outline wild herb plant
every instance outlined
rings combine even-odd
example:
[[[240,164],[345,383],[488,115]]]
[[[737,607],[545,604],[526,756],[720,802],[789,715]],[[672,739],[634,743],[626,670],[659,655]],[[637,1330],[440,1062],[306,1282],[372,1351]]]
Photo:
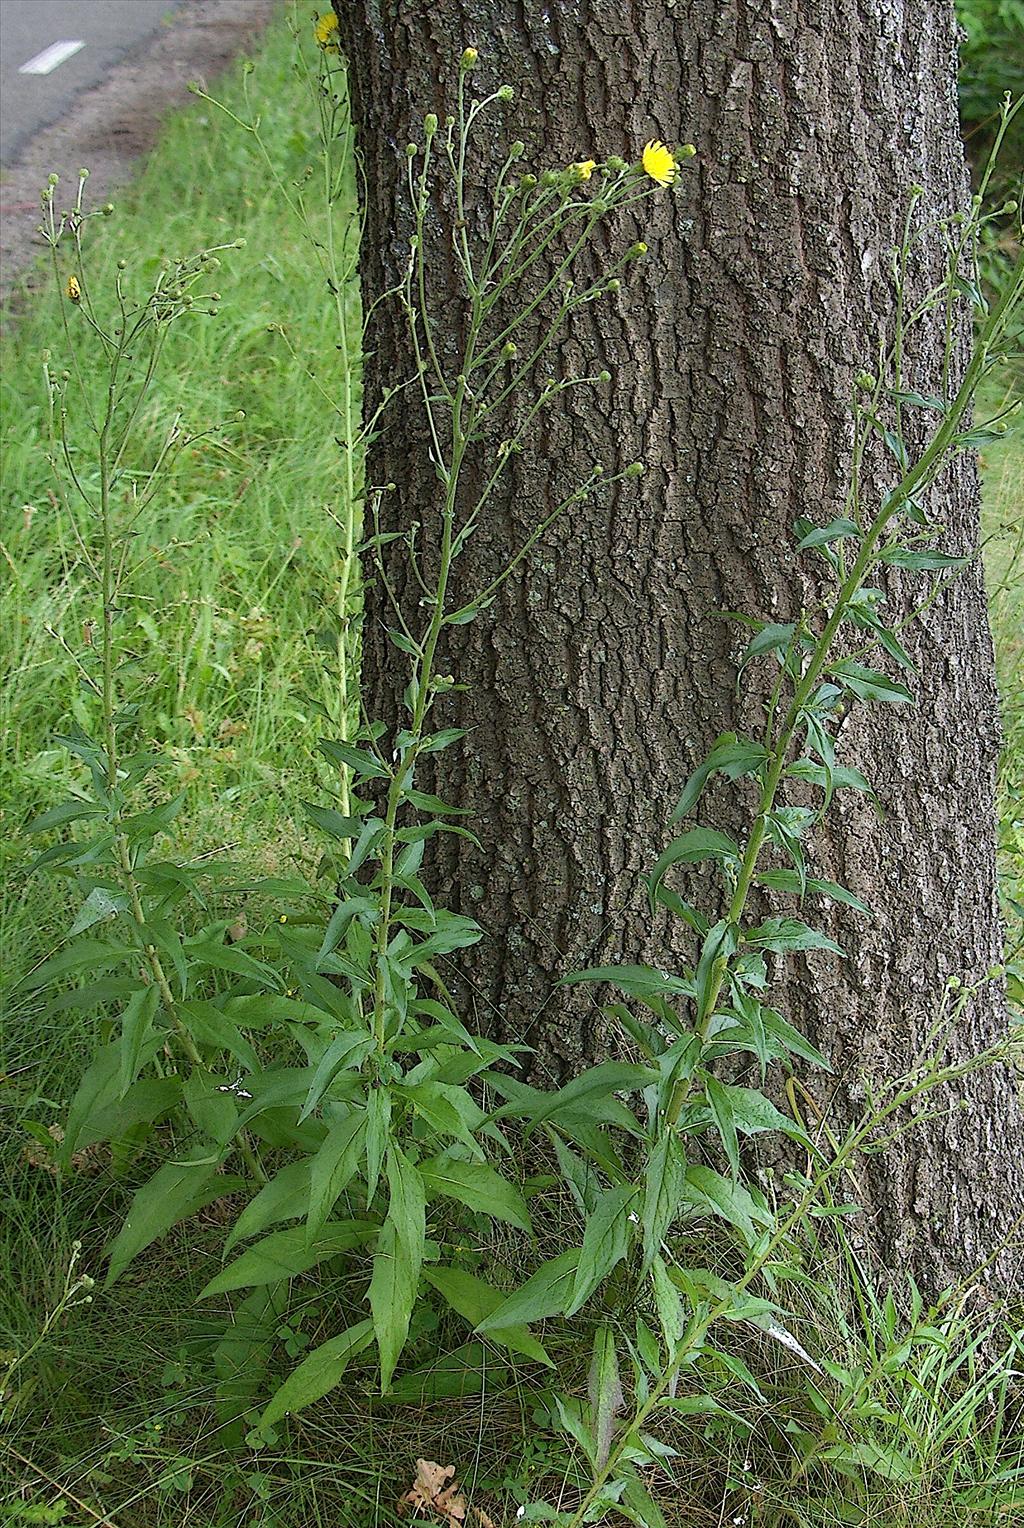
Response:
[[[597,1327],[587,1404],[559,1397],[556,1416],[589,1462],[590,1478],[574,1511],[527,1507],[526,1516],[575,1526],[615,1509],[646,1525],[661,1522],[637,1466],[656,1466],[665,1449],[648,1430],[660,1411],[699,1415],[716,1409],[709,1375],[724,1370],[747,1380],[728,1344],[728,1323],[752,1323],[805,1357],[786,1325],[777,1284],[796,1264],[793,1239],[811,1214],[829,1214],[831,1192],[863,1150],[876,1151],[904,1128],[909,1103],[973,1069],[942,1065],[942,1037],[965,1001],[929,1037],[910,1073],[873,1096],[863,1119],[839,1143],[816,1139],[774,1105],[765,1088],[768,1067],[798,1059],[826,1069],[829,1063],[770,1001],[767,956],[841,947],[794,912],[762,918],[748,910],[754,890],[794,897],[799,912],[809,894],[868,911],[847,889],[808,874],[805,844],[840,789],[871,793],[870,782],[838,757],[838,721],[854,704],[913,704],[908,685],[864,661],[874,650],[909,676],[914,666],[899,637],[906,623],[883,620],[884,592],[872,582],[892,567],[946,579],[966,560],[937,549],[943,528],[929,513],[927,492],[952,457],[1001,434],[1011,407],[983,425],[972,424],[971,409],[979,385],[1016,332],[1024,299],[1024,259],[1019,261],[995,303],[988,305],[976,275],[980,238],[989,217],[980,202],[936,228],[918,226],[922,189],[913,188],[902,243],[893,255],[895,313],[891,335],[880,344],[876,375],[864,371],[854,382],[852,464],[843,515],[820,527],[802,516],[794,525],[797,550],[815,555],[821,580],[821,600],[789,623],[759,621],[738,665],[741,679],[754,662],[775,665],[761,736],[722,735],[683,788],[672,822],[694,818],[711,775],[756,782],[757,810],[743,842],[709,826],[687,826],[665,849],[647,878],[651,908],[662,905],[695,935],[695,962],[676,973],[645,967],[604,967],[564,979],[614,985],[625,1000],[605,1009],[644,1060],[638,1064],[602,1063],[549,1095],[504,1077],[493,1082],[509,1101],[497,1114],[546,1132],[586,1225],[582,1245],[547,1262],[479,1327],[574,1314],[604,1286],[608,1318]],[[795,1200],[775,1208],[746,1168],[741,1142],[766,1132],[787,1134],[808,1154],[809,1171],[788,1176]],[[908,335],[924,323],[944,337],[941,395],[919,393],[908,368]],[[667,884],[674,865],[715,864],[723,882],[719,909],[696,909]],[[939,237],[945,253],[945,277],[932,291],[915,295],[907,277],[913,245]],[[687,1246],[707,1247],[711,1221],[724,1222],[735,1245],[733,1274],[687,1266]],[[808,1433],[793,1438],[803,1469],[843,1459],[842,1442]],[[624,1345],[632,1372],[631,1405],[625,1404],[615,1326],[636,1309],[653,1312],[657,1336],[642,1314]],[[955,374],[954,341],[966,309],[977,321],[973,350],[961,380]],[[761,1087],[737,1086],[719,1075],[738,1062],[757,1067]],[[815,807],[786,801],[788,782],[822,793]],[[884,1466],[862,1449],[846,1461],[856,1469]],[[618,1096],[640,1091],[643,1107],[635,1112]],[[1005,103],[1003,133],[1021,107]],[[923,596],[918,612],[933,602],[934,587]]]
[[[36,862],[75,876],[85,899],[66,948],[30,975],[33,991],[87,970],[94,979],[55,1003],[119,1007],[70,1107],[62,1157],[109,1139],[126,1171],[148,1150],[166,1158],[135,1196],[109,1251],[108,1289],[145,1247],[215,1198],[245,1198],[224,1248],[253,1243],[205,1286],[206,1299],[247,1290],[214,1357],[226,1413],[244,1415],[257,1392],[291,1279],[347,1253],[370,1313],[308,1354],[265,1406],[253,1441],[338,1384],[349,1362],[374,1347],[381,1389],[386,1391],[422,1306],[421,1285],[476,1326],[504,1297],[443,1254],[479,1216],[531,1232],[524,1195],[488,1158],[512,1152],[498,1122],[480,1103],[496,1065],[515,1066],[517,1051],[469,1033],[458,1015],[437,963],[482,936],[475,922],[437,907],[419,875],[426,840],[440,832],[469,833],[457,820],[466,812],[416,788],[418,760],[461,741],[461,731],[435,726],[434,703],[455,681],[441,670],[446,632],[484,611],[552,522],[589,497],[639,475],[639,463],[572,485],[487,587],[454,601],[452,569],[538,415],[568,389],[608,385],[608,373],[535,382],[572,311],[612,290],[646,247],[634,243],[599,278],[573,286],[572,273],[599,226],[675,181],[678,157],[660,143],[647,144],[640,163],[585,161],[536,176],[519,172],[524,145],[514,141],[482,204],[469,212],[467,167],[480,121],[513,98],[507,85],[478,100],[469,91],[477,53],[467,48],[457,68],[452,116],[424,118],[422,143],[407,146],[408,194],[415,233],[396,293],[419,364],[410,384],[426,412],[439,486],[437,503],[403,539],[422,592],[423,626],[415,628],[396,603],[392,641],[407,671],[405,724],[391,737],[377,720],[320,746],[343,770],[335,802],[308,811],[333,848],[337,897],[293,877],[261,886],[290,899],[269,928],[253,933],[225,919],[189,924],[204,904],[201,873],[153,854],[178,803],[141,801],[155,758],[125,749],[133,718],[129,687],[144,659],[118,641],[118,613],[131,592],[133,493],[158,493],[162,466],[188,436],[175,424],[161,458],[128,476],[124,458],[159,357],[162,326],[210,307],[190,295],[213,256],[173,264],[143,301],[131,302],[119,281],[110,313],[88,286],[81,211],[49,227],[73,369],[53,384],[57,466],[80,498],[95,554],[83,535],[82,556],[95,577],[98,611],[95,651],[97,732],[67,739],[91,781],[79,799],[42,816],[36,831],[80,827]],[[453,247],[467,298],[465,335],[450,367],[442,362],[426,278],[427,210],[445,185],[460,213]],[[64,424],[69,394],[87,348],[109,373],[107,414],[93,422],[94,459],[70,449]],[[344,84],[344,62],[325,47],[315,86],[326,153],[349,119],[334,112]],[[487,1339],[545,1365],[551,1361],[524,1325],[491,1322]],[[514,396],[520,422],[498,448],[488,420]],[[379,532],[365,543],[387,590]],[[329,225],[336,169],[325,169],[325,208]],[[74,241],[73,271],[60,267],[67,236]],[[479,491],[468,488],[468,465],[483,469]],[[417,549],[432,535],[431,572]],[[350,462],[356,434],[343,437]]]

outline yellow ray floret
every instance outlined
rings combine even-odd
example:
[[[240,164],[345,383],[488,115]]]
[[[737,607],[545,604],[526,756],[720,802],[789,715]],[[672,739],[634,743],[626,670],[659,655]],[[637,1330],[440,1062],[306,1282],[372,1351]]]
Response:
[[[596,168],[597,162],[591,159],[585,161],[572,163],[570,170],[582,181],[586,181],[590,179],[594,169]]]
[[[317,17],[314,29],[314,36],[320,47],[328,51],[338,51],[338,21],[336,13],[332,10]]]
[[[668,147],[658,140],[652,140],[645,145],[642,157],[642,166],[647,175],[660,185],[666,187],[673,184],[678,172],[674,154]]]

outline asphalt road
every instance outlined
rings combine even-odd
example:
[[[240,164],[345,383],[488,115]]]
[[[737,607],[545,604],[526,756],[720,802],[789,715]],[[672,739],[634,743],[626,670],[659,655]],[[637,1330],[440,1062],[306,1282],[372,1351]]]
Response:
[[[11,164],[21,145],[40,129],[61,118],[81,91],[100,82],[125,55],[162,27],[181,0],[0,0],[0,163]],[[46,54],[53,44],[82,42],[83,46],[62,59],[59,52]],[[45,68],[55,59],[61,60],[46,73],[22,73],[23,66],[42,55],[38,68]]]

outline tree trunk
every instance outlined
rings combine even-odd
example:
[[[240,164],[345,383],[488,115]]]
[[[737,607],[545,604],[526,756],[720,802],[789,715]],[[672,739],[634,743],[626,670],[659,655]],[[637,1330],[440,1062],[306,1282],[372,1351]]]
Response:
[[[785,621],[812,595],[806,559],[794,557],[791,523],[801,513],[823,523],[843,512],[853,376],[871,363],[893,306],[889,262],[914,181],[925,187],[924,217],[950,215],[969,195],[956,121],[954,12],[947,0],[778,0],[686,0],[637,8],[620,0],[509,4],[499,0],[367,0],[338,8],[366,177],[365,289],[373,295],[394,282],[408,250],[404,142],[422,138],[423,112],[451,110],[456,66],[465,45],[480,49],[479,88],[515,87],[508,137],[524,136],[531,170],[616,153],[634,161],[646,139],[696,142],[699,156],[677,195],[646,203],[643,227],[622,227],[616,250],[643,236],[652,252],[612,299],[583,309],[558,360],[567,370],[609,368],[612,387],[550,415],[460,566],[466,594],[486,584],[559,490],[599,461],[610,469],[641,458],[648,472],[556,528],[486,614],[463,629],[442,663],[468,688],[445,699],[441,722],[471,729],[465,745],[437,756],[432,789],[473,810],[482,850],[456,839],[437,851],[431,870],[440,900],[479,919],[489,936],[466,963],[464,994],[489,1032],[533,1043],[549,1076],[574,1070],[608,1044],[594,999],[555,986],[558,975],[585,965],[692,958],[676,928],[649,919],[642,879],[667,840],[666,823],[684,780],[719,731],[755,726],[753,703],[733,698],[742,630],[721,616],[734,610]],[[841,759],[868,774],[886,810],[881,822],[862,798],[838,800],[811,846],[817,871],[846,883],[875,913],[832,918],[848,960],[812,953],[779,972],[792,1019],[831,1057],[836,1074],[805,1082],[835,1130],[859,1112],[871,1083],[901,1071],[926,1038],[949,976],[975,983],[1001,957],[994,856],[994,774],[999,737],[992,648],[977,561],[910,631],[918,709],[857,708],[843,730]],[[901,1138],[867,1182],[871,1243],[889,1268],[913,1270],[932,1289],[966,1275],[1007,1236],[1024,1199],[1018,1139],[1024,1138],[1010,1074],[993,1068],[964,1086],[965,1105]],[[410,407],[387,426],[372,450],[367,481],[398,485],[384,501],[385,530],[436,514],[437,490],[421,422]],[[976,549],[978,496],[975,463],[963,457],[932,492],[930,509],[949,529],[945,550]],[[378,597],[370,590],[365,630],[364,695],[368,715],[398,721],[394,668]],[[368,395],[413,371],[397,309],[383,307],[371,332]],[[999,984],[985,984],[950,1039],[954,1059],[990,1045],[1005,1021]],[[733,786],[707,796],[703,820],[742,835],[751,800]],[[934,392],[940,339],[924,335],[913,386]],[[431,279],[459,313],[453,274],[436,254]],[[889,610],[909,609],[921,586],[892,579]],[[922,294],[938,268],[930,254],[911,273]],[[989,1272],[1005,1288],[1017,1263],[1004,1253]],[[390,570],[403,598],[413,599],[399,558]]]

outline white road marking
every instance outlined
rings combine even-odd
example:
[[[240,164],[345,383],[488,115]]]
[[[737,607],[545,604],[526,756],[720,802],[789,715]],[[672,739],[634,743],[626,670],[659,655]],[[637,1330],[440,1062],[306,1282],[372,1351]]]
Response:
[[[84,40],[62,40],[54,43],[20,66],[18,73],[32,75],[47,75],[70,58],[85,46]]]

